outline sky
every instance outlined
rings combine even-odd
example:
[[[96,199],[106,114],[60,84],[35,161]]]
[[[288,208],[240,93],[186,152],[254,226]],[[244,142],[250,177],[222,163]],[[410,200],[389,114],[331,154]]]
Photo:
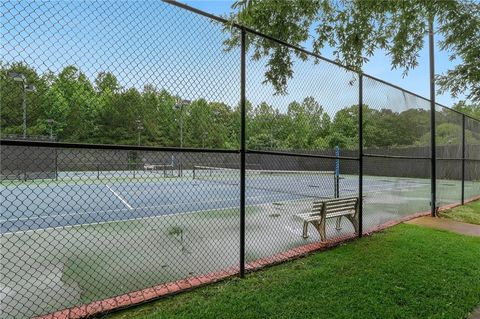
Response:
[[[159,1],[2,1],[2,26],[0,34],[4,42],[0,52],[1,63],[25,62],[41,73],[49,72],[59,73],[65,66],[74,65],[92,81],[101,72],[112,72],[118,79],[121,86],[127,89],[133,87],[141,90],[148,84],[188,100],[204,98],[208,101],[223,102],[233,107],[239,104],[240,95],[240,51],[238,47],[226,52],[224,42],[230,35],[221,24],[213,23],[210,19]],[[264,83],[267,59],[253,60],[249,51],[247,62],[247,100],[256,105],[265,101],[280,111],[285,112],[292,101],[300,102],[311,95],[332,116],[341,109],[358,103],[358,82],[355,74],[326,62],[316,63],[311,59],[307,61],[294,60],[294,77],[288,83],[288,94],[282,96],[276,95],[271,85]],[[429,97],[428,66],[428,55],[425,49],[420,56],[420,66],[411,72],[407,78],[402,78],[401,71],[390,71],[388,58],[381,51],[364,67],[365,72],[425,97]],[[366,80],[364,84],[364,103],[376,108],[388,108],[399,111],[409,108],[428,108],[427,102],[372,80]],[[231,1],[183,1],[190,5],[210,13],[221,15],[230,12]],[[446,54],[437,53],[437,72],[441,72],[451,65]],[[437,97],[437,102],[450,106],[454,101],[446,94]],[[325,56],[331,58],[327,49]]]
[[[382,51],[377,51],[367,64],[364,67],[364,72],[381,79],[399,86],[419,95],[429,98],[429,63],[428,38],[425,36],[425,47],[421,52],[418,60],[419,64],[417,68],[409,72],[408,76],[403,77],[402,70],[392,70],[390,64],[390,58]],[[213,0],[207,1],[195,0],[185,1],[179,1],[204,11],[217,15],[222,15],[227,14],[232,11],[231,6],[234,0]],[[458,61],[450,61],[447,52],[440,51],[436,45],[435,52],[435,68],[436,74],[440,74],[453,67]],[[450,106],[463,97],[453,99],[448,92],[436,96],[437,102],[449,106]],[[326,48],[321,54],[327,58],[333,59],[332,48]],[[306,46],[307,50],[312,48]]]

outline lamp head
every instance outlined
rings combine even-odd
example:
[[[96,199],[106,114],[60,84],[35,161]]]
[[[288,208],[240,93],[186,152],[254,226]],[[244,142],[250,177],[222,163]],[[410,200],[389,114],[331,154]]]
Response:
[[[14,81],[19,82],[25,82],[26,78],[24,74],[16,72],[9,72],[9,76],[12,78],[13,78]]]

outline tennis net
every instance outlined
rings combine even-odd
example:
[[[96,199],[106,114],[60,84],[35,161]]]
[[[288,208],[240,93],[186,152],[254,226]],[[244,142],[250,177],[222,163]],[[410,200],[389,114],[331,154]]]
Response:
[[[145,164],[144,166],[144,170],[145,172],[149,172],[155,174],[162,175],[165,177],[173,177],[174,175],[174,169],[173,165],[169,164]]]
[[[274,170],[246,169],[245,173],[246,177],[246,187],[264,190],[266,191],[296,195],[303,197],[311,197],[328,198],[338,196],[338,187],[339,189],[338,178],[334,171],[294,170]],[[240,184],[240,169],[210,166],[193,166],[193,179],[199,181],[205,181],[215,183],[219,183],[236,186]]]

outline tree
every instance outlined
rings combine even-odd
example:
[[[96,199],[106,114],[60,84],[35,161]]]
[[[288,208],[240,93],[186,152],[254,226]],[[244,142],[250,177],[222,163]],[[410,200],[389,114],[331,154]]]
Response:
[[[306,97],[302,103],[309,119],[310,132],[309,133],[308,142],[309,146],[313,146],[314,143],[318,143],[320,138],[325,138],[329,132],[330,126],[330,116],[326,113],[321,105],[312,97]]]
[[[276,121],[278,114],[278,110],[276,110],[270,105],[265,102],[261,102],[252,112],[252,116],[249,118],[250,122],[250,131],[248,137],[248,144],[249,148],[254,149],[266,149],[275,147],[279,145],[278,141],[276,139],[276,130],[278,127]]]
[[[67,124],[67,118],[69,111],[69,104],[62,94],[59,90],[58,86],[54,86],[49,89],[45,96],[46,103],[43,109],[44,113],[42,119],[39,119],[39,121],[43,127],[42,134],[48,134],[51,125],[52,134],[58,138],[64,136],[63,131]],[[53,123],[47,123],[47,119],[53,120]]]
[[[55,91],[59,99],[64,99],[68,105],[68,109],[62,134],[62,138],[73,141],[87,141],[92,138],[92,134],[98,126],[99,116],[103,108],[102,101],[96,93],[93,86],[84,73],[74,66],[66,66],[59,74],[51,85],[51,89]]]
[[[141,143],[145,145],[166,146],[179,146],[180,111],[174,107],[180,97],[147,83],[141,92],[135,88],[122,88],[114,74],[109,72],[100,72],[92,83],[76,66],[67,66],[58,75],[49,71],[42,74],[25,64],[19,63],[1,67],[1,106],[0,110],[1,130],[3,134],[20,134],[22,121],[21,98],[21,86],[7,75],[9,71],[23,72],[29,82],[37,85],[37,91],[27,94],[28,116],[28,134],[49,135],[50,131],[62,141],[126,144],[137,144],[140,124]],[[248,149],[331,149],[338,146],[352,150],[358,146],[358,105],[342,108],[334,115],[332,120],[319,103],[312,97],[306,97],[300,102],[294,101],[289,104],[286,112],[274,105],[263,102],[255,106],[246,100],[247,126],[246,137]],[[424,146],[429,144],[430,124],[430,114],[428,110],[412,107],[398,113],[395,106],[374,109],[364,104],[364,147],[387,147]],[[239,104],[234,108],[220,102],[209,102],[201,97],[184,107],[183,113],[185,146],[193,147],[239,149],[240,117]],[[458,143],[461,135],[461,116],[447,109],[436,111],[438,145]],[[466,137],[469,144],[479,143],[480,137],[474,120],[468,119]],[[461,102],[454,105],[454,109],[476,116],[479,111],[478,105]]]
[[[134,88],[131,88],[123,92],[114,95],[110,103],[106,104],[103,109],[101,117],[100,127],[99,131],[101,132],[102,140],[107,143],[136,144],[137,140],[136,138],[138,133],[137,126],[138,125],[137,120],[141,118],[141,109],[142,97],[139,91]]]
[[[419,142],[422,136],[430,133],[430,111],[428,110],[417,108],[412,108],[399,113],[396,119],[397,123],[398,130],[395,135],[399,145],[406,146],[419,145],[426,146],[430,145],[430,140],[423,140],[422,139],[423,143]]]
[[[97,90],[102,93],[108,92],[112,93],[116,93],[121,89],[117,79],[111,72],[100,72],[95,80],[95,85]]]
[[[460,101],[453,106],[453,109],[479,119],[480,119],[480,103],[473,103],[469,104],[465,101]]]
[[[235,130],[233,126],[233,119],[232,112],[231,108],[227,105],[223,103],[217,102],[212,102],[208,104],[213,113],[213,120],[211,128],[212,134],[209,147],[218,148],[225,148],[230,149],[237,145],[239,137],[234,135]]]
[[[175,115],[174,106],[176,102],[175,97],[165,90],[163,89],[159,91],[152,85],[145,85],[142,94],[140,108],[138,112],[137,120],[140,120],[144,130],[141,132],[142,136],[142,144],[148,145],[165,146],[171,146],[178,145],[178,133],[177,126],[175,122]]]
[[[309,137],[311,129],[310,124],[310,120],[303,104],[294,101],[288,105],[288,109],[287,114],[289,120],[288,125],[288,132],[287,143],[289,148],[294,149],[307,149],[308,147]]]
[[[391,68],[402,68],[405,75],[418,65],[419,52],[423,48],[425,35],[428,30],[428,19],[435,19],[437,32],[443,40],[439,43],[442,50],[449,50],[451,59],[459,58],[463,62],[437,78],[441,91],[450,90],[453,96],[463,92],[474,101],[480,101],[480,3],[472,0],[413,0],[391,1],[366,1],[298,0],[290,1],[268,0],[237,0],[232,7],[236,10],[231,17],[232,21],[242,24],[279,39],[298,46],[309,40],[311,28],[315,28],[314,40],[311,44],[315,53],[320,54],[325,46],[333,47],[336,60],[355,70],[360,70],[363,64],[378,50],[384,50],[391,58]],[[253,58],[269,57],[265,74],[265,81],[272,84],[278,94],[286,94],[287,80],[293,76],[293,54],[302,59],[308,58],[303,52],[288,49],[269,40],[251,36],[248,41],[254,52]],[[228,49],[237,46],[239,42],[239,35],[235,33],[225,43]]]
[[[198,99],[190,104],[183,110],[184,114],[184,127],[185,145],[191,147],[198,147],[203,148],[211,144],[210,142],[213,138],[215,133],[212,129],[213,125],[213,112],[207,101],[204,99]]]
[[[330,132],[327,138],[327,142],[330,148],[334,148],[336,146],[343,148],[356,148],[358,145],[358,107],[359,106],[355,105],[350,107],[341,109],[336,113],[332,123]],[[365,140],[369,140],[368,139],[365,135]]]
[[[27,114],[27,134],[32,135],[41,134],[41,128],[37,125],[40,117],[42,116],[44,107],[47,102],[45,98],[48,88],[45,78],[41,76],[31,67],[24,63],[14,63],[9,66],[0,65],[1,84],[0,89],[1,104],[0,111],[0,123],[2,133],[13,134],[21,134],[23,125],[22,90],[22,82],[16,82],[8,73],[13,72],[24,74],[28,84],[33,84],[36,88],[34,92],[27,92],[26,96]]]

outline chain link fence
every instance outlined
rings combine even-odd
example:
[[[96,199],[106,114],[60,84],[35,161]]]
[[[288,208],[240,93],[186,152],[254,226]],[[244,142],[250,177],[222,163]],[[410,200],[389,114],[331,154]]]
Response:
[[[3,1],[2,7],[1,120],[1,266],[0,299],[3,318],[29,318],[74,308],[188,278],[197,278],[222,271],[243,275],[246,267],[307,245],[337,241],[370,232],[380,226],[431,209],[432,160],[436,160],[437,207],[464,202],[480,196],[480,121],[440,105],[435,107],[436,158],[431,159],[431,112],[428,100],[367,75],[357,73],[304,50],[185,7],[162,2],[33,2]],[[278,50],[289,53],[294,66],[286,91],[280,94],[265,80],[271,60],[258,52],[254,44],[261,43],[271,55]]]

